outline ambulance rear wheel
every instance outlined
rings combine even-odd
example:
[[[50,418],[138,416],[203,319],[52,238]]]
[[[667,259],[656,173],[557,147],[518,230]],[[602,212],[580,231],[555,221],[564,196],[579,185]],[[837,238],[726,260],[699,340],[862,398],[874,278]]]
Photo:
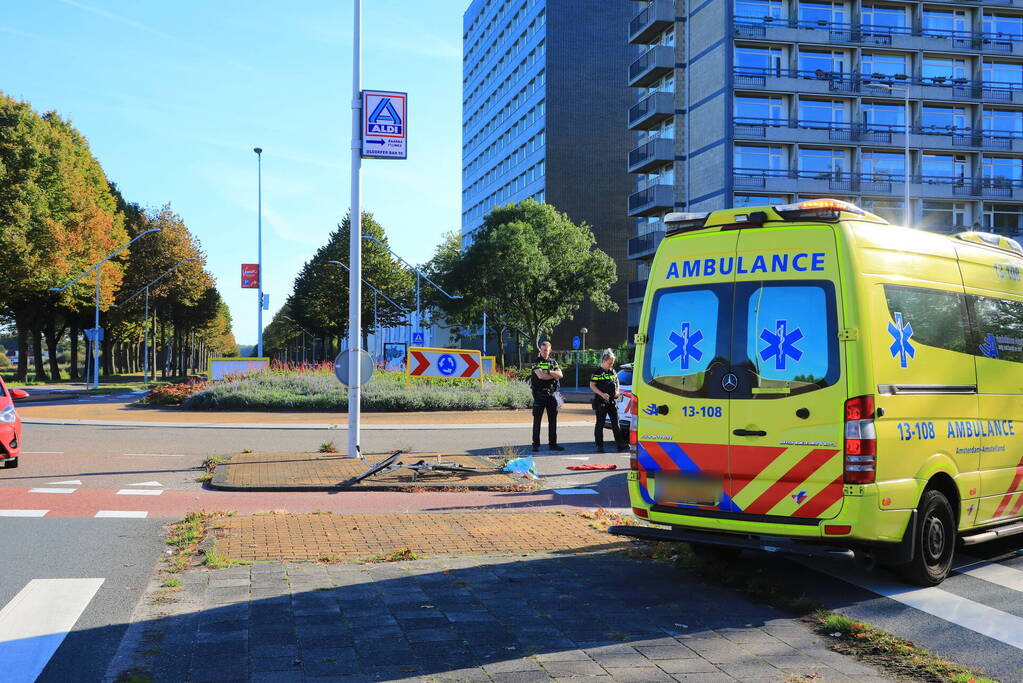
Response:
[[[900,567],[900,572],[905,579],[917,585],[932,586],[939,584],[947,577],[952,563],[956,538],[956,529],[954,512],[946,496],[939,491],[931,489],[925,492],[918,507],[915,534],[915,554],[910,562]]]

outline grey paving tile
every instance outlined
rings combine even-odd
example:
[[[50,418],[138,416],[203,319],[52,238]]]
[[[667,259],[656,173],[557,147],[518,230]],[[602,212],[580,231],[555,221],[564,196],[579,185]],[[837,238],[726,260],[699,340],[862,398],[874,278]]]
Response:
[[[541,664],[546,671],[558,680],[568,677],[589,676],[604,676],[608,675],[607,671],[597,663],[587,658],[586,660],[563,661],[542,661]]]
[[[482,668],[490,675],[513,672],[542,671],[539,661],[529,658],[518,658],[514,659],[484,664]]]
[[[607,668],[607,672],[609,673],[613,680],[625,683],[653,683],[663,681],[673,682],[674,678],[659,668],[653,667],[630,667],[626,668]]]

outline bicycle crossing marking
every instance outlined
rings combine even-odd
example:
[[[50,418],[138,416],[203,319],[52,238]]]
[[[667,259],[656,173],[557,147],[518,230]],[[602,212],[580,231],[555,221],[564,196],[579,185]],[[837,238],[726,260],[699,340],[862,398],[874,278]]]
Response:
[[[34,488],[27,491],[30,493],[57,494],[69,494],[73,493],[78,489],[74,488],[65,488],[44,487],[40,488]]]
[[[73,628],[104,582],[103,578],[82,578],[78,579],[33,579],[6,605],[0,611],[0,668],[7,683],[33,683],[44,669],[66,636]]]
[[[0,509],[0,517],[44,517],[50,510],[45,509]]]

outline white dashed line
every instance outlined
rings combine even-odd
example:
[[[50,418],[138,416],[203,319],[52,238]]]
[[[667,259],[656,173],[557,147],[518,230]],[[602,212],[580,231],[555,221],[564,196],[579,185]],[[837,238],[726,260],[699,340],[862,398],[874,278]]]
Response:
[[[1005,565],[982,561],[977,561],[968,565],[952,569],[955,573],[967,575],[1019,592],[1023,592],[1023,571]]]
[[[554,489],[553,492],[559,495],[570,495],[593,494],[599,493],[595,490],[587,488],[572,488],[570,489]]]
[[[146,518],[149,512],[145,511],[134,511],[100,510],[93,516],[96,518]]]
[[[78,489],[74,488],[47,488],[34,488],[27,491],[30,493],[63,494],[69,494],[73,493]]]
[[[141,489],[122,489],[117,491],[117,495],[142,495],[157,496],[162,494],[163,490]]]
[[[33,510],[27,509],[23,510],[13,509],[7,510],[0,510],[0,517],[43,517],[47,514],[49,510]]]
[[[52,486],[82,486],[82,481],[78,480],[68,480],[70,481],[50,482],[49,485]]]
[[[159,482],[155,481],[148,481],[150,482],[134,483],[128,486],[152,487],[160,487],[164,486]]]
[[[101,578],[81,578],[77,579],[32,579],[0,612],[0,668],[3,672],[4,680],[10,683],[31,683],[36,680],[104,582]]]

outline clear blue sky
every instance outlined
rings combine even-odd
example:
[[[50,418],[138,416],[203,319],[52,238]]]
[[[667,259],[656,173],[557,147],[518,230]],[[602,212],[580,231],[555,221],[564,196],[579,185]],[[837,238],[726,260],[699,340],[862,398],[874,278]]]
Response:
[[[263,148],[264,286],[272,302],[268,322],[290,292],[294,276],[346,212],[349,205],[352,48],[352,1],[322,0],[282,3],[277,0],[177,0],[165,3],[112,0],[35,0],[5,3],[0,20],[0,91],[31,103],[38,111],[58,110],[89,138],[95,155],[128,200],[156,208],[169,201],[202,242],[218,286],[231,308],[238,343],[256,342],[256,292],[239,289],[239,264],[256,261],[256,145]],[[460,229],[461,16],[469,0],[365,0],[363,22],[364,57],[363,88],[409,91],[409,160],[363,162],[363,208],[375,214],[387,231],[393,247],[411,263],[427,260],[445,232]]]

